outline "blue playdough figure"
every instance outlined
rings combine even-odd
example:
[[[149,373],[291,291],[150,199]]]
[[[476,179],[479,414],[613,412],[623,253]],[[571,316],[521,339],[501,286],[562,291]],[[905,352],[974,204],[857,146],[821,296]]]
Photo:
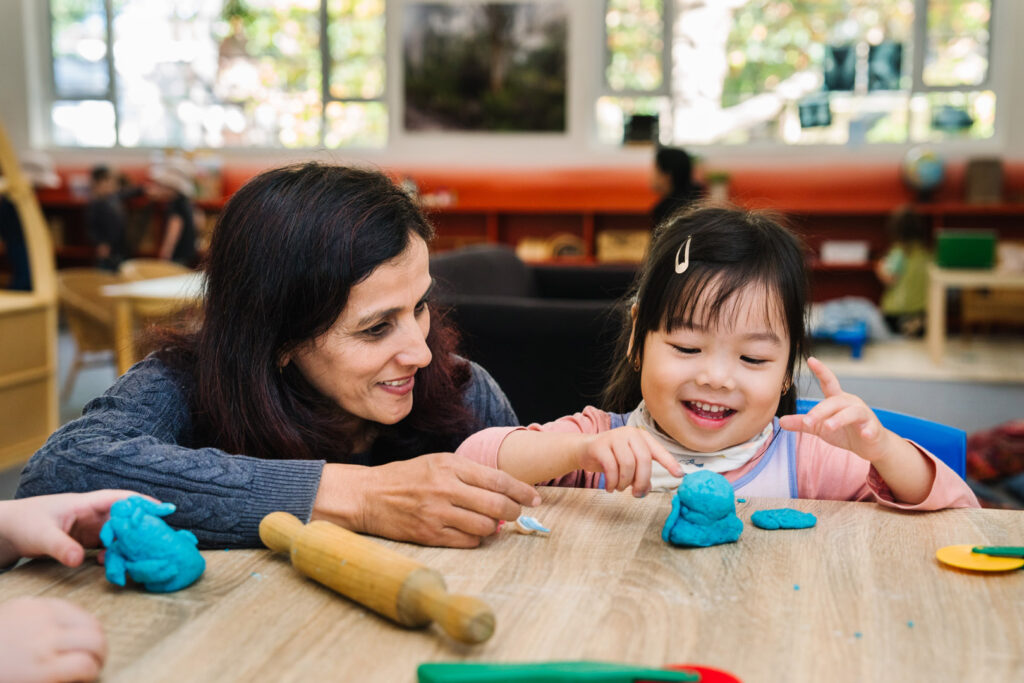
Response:
[[[191,531],[173,529],[160,518],[175,512],[176,506],[171,503],[155,503],[137,495],[114,503],[110,510],[110,518],[101,529],[100,539],[107,548],[105,563],[107,580],[124,587],[126,574],[152,592],[173,592],[191,585],[205,570],[205,561],[197,549],[197,539]]]
[[[751,517],[751,522],[757,527],[768,530],[809,528],[816,525],[816,517],[812,514],[789,508],[780,508],[755,511]]]
[[[735,513],[734,491],[730,483],[721,475],[710,471],[702,470],[685,476],[672,502],[672,510],[663,527],[662,537],[665,542],[680,546],[704,547],[737,541],[743,531],[743,524]]]

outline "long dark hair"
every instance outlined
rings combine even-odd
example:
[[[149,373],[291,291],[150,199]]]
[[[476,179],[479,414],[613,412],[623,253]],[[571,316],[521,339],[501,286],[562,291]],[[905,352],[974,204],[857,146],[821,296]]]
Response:
[[[196,333],[166,333],[159,356],[173,366],[190,370],[195,378],[195,392],[192,401],[197,441],[234,453],[273,459],[319,459],[352,462],[354,419],[329,398],[319,393],[292,363],[279,370],[281,357],[326,332],[343,312],[352,287],[369,276],[377,267],[401,254],[416,235],[429,243],[434,230],[411,199],[383,174],[375,171],[316,163],[306,163],[263,172],[239,189],[225,205],[212,239],[205,268],[206,286],[201,323]],[[431,329],[426,341],[433,355],[431,364],[417,372],[412,413],[395,425],[380,425],[371,458],[381,462],[412,457],[431,450],[452,450],[470,430],[472,417],[461,401],[470,377],[469,365],[452,354],[456,340],[454,331],[431,311]]]
[[[650,331],[668,330],[696,322],[710,327],[730,313],[729,302],[736,293],[751,284],[763,286],[768,295],[768,306],[774,301],[789,333],[790,343],[786,376],[789,389],[781,396],[777,415],[793,414],[796,407],[796,394],[793,379],[797,361],[805,354],[805,315],[808,287],[804,248],[799,239],[782,225],[780,217],[764,212],[751,212],[719,207],[698,207],[677,215],[661,225],[653,237],[646,261],[628,295],[629,304],[636,303],[635,326],[626,306],[625,319],[618,343],[611,379],[604,393],[604,408],[616,412],[632,411],[642,398],[639,368],[642,363],[645,339]],[[689,238],[689,266],[683,275],[675,272],[676,254]],[[712,301],[704,300],[705,291],[715,292]]]

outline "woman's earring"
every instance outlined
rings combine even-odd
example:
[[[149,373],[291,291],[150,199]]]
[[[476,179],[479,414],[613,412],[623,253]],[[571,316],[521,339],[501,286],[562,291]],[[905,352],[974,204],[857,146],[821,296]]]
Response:
[[[639,357],[638,357],[633,360],[632,365],[634,371],[639,372],[640,370],[641,365],[641,361]]]

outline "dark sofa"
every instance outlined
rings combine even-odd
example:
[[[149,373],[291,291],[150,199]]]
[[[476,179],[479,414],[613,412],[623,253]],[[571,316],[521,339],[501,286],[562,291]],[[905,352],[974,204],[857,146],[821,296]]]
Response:
[[[500,245],[476,245],[431,256],[431,268],[436,285],[435,302],[445,310],[462,333],[462,354],[484,366],[501,385],[522,423],[543,422],[579,411],[587,404],[599,405],[599,398],[607,379],[615,342],[622,324],[623,304],[618,302],[632,282],[636,267],[612,265],[528,265],[519,259],[511,247]]]

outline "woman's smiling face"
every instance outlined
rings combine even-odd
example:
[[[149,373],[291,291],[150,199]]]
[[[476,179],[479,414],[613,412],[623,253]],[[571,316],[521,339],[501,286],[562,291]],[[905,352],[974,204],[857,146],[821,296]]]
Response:
[[[703,452],[715,452],[751,439],[769,423],[775,415],[786,378],[790,341],[782,315],[762,285],[748,285],[734,295],[715,319],[711,321],[704,311],[696,311],[693,325],[649,332],[644,343],[641,371],[641,392],[652,417],[661,430],[688,449]]]
[[[430,363],[432,356],[426,342],[430,324],[426,298],[431,286],[428,249],[424,239],[411,234],[408,247],[397,257],[378,266],[367,278],[352,287],[344,310],[329,330],[294,352],[290,357],[304,377],[321,393],[331,398],[346,412],[363,420],[383,424],[394,424],[408,416],[413,406],[413,390],[416,372]]]

